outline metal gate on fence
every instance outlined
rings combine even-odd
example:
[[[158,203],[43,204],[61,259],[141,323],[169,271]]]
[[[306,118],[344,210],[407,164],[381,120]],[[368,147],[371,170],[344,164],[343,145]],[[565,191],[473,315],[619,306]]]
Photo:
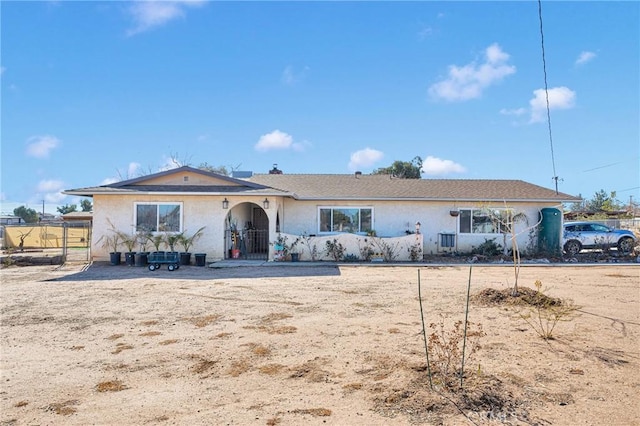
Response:
[[[259,260],[267,260],[269,251],[268,230],[247,229],[239,231],[229,229],[225,231],[225,259],[232,259]]]

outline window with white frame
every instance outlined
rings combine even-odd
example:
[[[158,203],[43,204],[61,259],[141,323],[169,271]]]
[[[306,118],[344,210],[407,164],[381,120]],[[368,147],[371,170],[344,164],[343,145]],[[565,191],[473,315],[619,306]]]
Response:
[[[180,232],[182,220],[182,204],[170,203],[137,203],[135,206],[135,222],[137,230],[143,230],[153,232]]]
[[[321,207],[319,210],[319,232],[337,232],[360,233],[365,233],[372,230],[373,222],[373,208],[347,207]]]
[[[460,209],[459,219],[460,233],[493,234],[509,233],[509,226],[512,220],[512,211],[508,209]]]

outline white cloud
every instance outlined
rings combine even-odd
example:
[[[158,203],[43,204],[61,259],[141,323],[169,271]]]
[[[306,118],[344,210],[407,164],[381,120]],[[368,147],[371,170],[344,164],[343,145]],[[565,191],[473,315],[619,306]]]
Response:
[[[259,151],[282,150],[292,148],[294,144],[292,136],[279,130],[275,130],[270,133],[261,136],[258,141],[254,148]]]
[[[510,56],[502,50],[498,44],[494,43],[485,50],[485,61],[478,65],[475,61],[461,67],[454,65],[449,66],[449,73],[447,78],[439,82],[432,85],[429,89],[430,96],[435,99],[442,99],[448,101],[463,101],[480,97],[484,89],[503,80],[506,77],[516,72],[516,67],[512,65],[507,64]]]
[[[42,194],[42,198],[49,203],[58,203],[67,196],[61,193],[64,188],[64,182],[59,180],[43,180],[38,183],[37,188],[38,193]]]
[[[445,175],[453,173],[462,173],[466,172],[466,168],[461,165],[450,160],[445,160],[435,157],[431,156],[427,156],[425,160],[423,161],[422,170],[425,174],[430,175]]]
[[[60,140],[53,136],[47,135],[42,136],[33,136],[27,140],[27,145],[26,154],[29,156],[39,158],[47,158],[54,149],[60,145]]]
[[[303,80],[310,68],[306,65],[301,71],[297,71],[289,64],[283,71],[281,77],[281,82],[286,85],[293,85]]]
[[[350,161],[348,165],[349,170],[355,171],[371,167],[380,160],[384,157],[384,153],[380,151],[367,147],[367,148],[352,153],[350,157]]]
[[[575,106],[576,93],[565,86],[548,89],[548,93],[549,109],[569,109]],[[534,91],[534,97],[529,102],[531,109],[531,114],[530,123],[545,121],[547,105],[547,98],[544,89],[538,89]]]
[[[526,113],[527,112],[526,108],[508,109],[503,108],[498,112],[503,115],[509,115],[520,116]]]
[[[589,62],[594,59],[597,55],[593,52],[587,51],[582,51],[578,57],[575,62],[576,65],[583,65]]]
[[[99,186],[108,185],[121,181],[121,179],[113,177],[110,177],[103,179]]]
[[[127,9],[133,20],[134,26],[126,34],[130,36],[144,32],[163,25],[171,21],[185,16],[185,10],[189,7],[199,7],[207,2],[203,0],[158,1],[153,0],[149,1],[137,1]]]
[[[117,169],[118,177],[108,177],[102,180],[101,185],[107,185],[111,184],[125,180],[132,179],[141,175],[141,164],[134,162],[132,162],[127,165],[126,170]],[[172,166],[161,170],[167,170],[173,168]]]

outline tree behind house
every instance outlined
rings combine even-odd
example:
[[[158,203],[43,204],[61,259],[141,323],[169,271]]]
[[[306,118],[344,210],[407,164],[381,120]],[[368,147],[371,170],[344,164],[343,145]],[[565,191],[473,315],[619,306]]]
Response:
[[[397,178],[406,179],[421,179],[423,161],[421,157],[417,156],[410,162],[395,161],[391,166],[374,170],[372,174],[386,174],[391,175]]]

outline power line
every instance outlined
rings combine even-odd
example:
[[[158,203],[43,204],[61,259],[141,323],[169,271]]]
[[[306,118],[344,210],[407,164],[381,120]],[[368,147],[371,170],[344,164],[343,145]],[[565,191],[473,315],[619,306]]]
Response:
[[[546,105],[548,129],[550,145],[552,166],[553,170],[553,178],[551,178],[555,181],[555,185],[556,195],[558,192],[558,183],[559,177],[557,176],[555,162],[553,142],[552,133],[550,113],[550,108],[548,87],[547,80],[546,64],[544,42],[544,37],[542,15],[542,11],[541,0],[538,0],[538,10],[540,26],[542,57],[544,77],[544,84],[546,100]]]

